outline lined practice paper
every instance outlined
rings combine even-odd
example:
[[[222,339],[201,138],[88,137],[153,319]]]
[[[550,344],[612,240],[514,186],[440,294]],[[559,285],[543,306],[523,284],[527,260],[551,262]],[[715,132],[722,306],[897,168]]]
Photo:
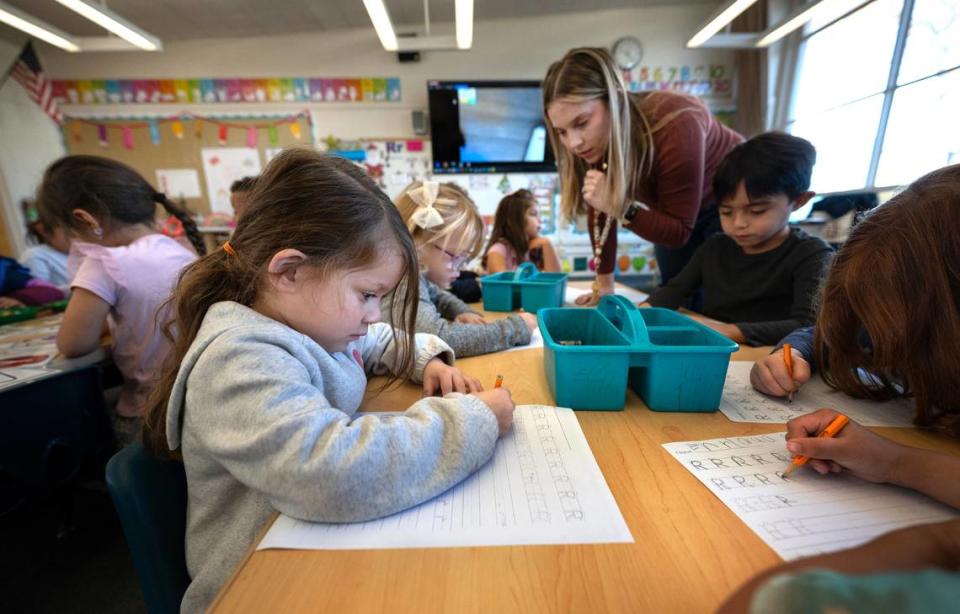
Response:
[[[808,467],[797,470],[788,478],[782,476],[792,457],[785,447],[785,433],[663,444],[664,448],[725,504],[765,542],[786,560],[840,550],[861,544],[889,531],[917,524],[949,520],[958,516],[957,511],[916,492],[890,485],[869,483],[847,474],[820,475]]]
[[[516,408],[513,427],[508,435],[499,441],[493,459],[476,473],[438,497],[406,511],[373,521],[348,524],[311,523],[280,515],[257,548],[342,549],[365,549],[633,542],[632,537],[571,409],[527,404]]]
[[[826,407],[842,412],[852,420],[866,426],[912,427],[915,414],[915,406],[912,399],[897,399],[881,402],[857,399],[828,387],[817,374],[796,392],[792,404],[784,398],[775,398],[762,394],[752,387],[749,377],[753,362],[741,361],[730,361],[719,410],[730,420],[736,422],[784,423],[793,418]]]

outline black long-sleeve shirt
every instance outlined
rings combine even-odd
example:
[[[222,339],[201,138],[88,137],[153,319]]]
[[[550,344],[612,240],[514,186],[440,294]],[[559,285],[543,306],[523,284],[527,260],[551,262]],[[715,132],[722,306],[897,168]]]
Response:
[[[748,345],[773,345],[792,330],[812,324],[815,318],[814,300],[819,284],[832,256],[832,250],[826,242],[797,228],[792,228],[788,237],[781,245],[765,253],[748,255],[728,236],[721,234],[713,236],[697,249],[687,266],[677,275],[650,296],[649,303],[654,306],[675,309],[691,294],[702,287],[704,296],[703,314],[708,317],[738,325]]]

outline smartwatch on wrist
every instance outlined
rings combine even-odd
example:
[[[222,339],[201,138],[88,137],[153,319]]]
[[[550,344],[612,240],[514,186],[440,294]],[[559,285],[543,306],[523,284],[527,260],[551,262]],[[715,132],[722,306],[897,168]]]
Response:
[[[649,210],[649,207],[642,203],[638,201],[634,201],[628,205],[623,214],[623,218],[628,222],[633,222],[638,213],[642,210]]]

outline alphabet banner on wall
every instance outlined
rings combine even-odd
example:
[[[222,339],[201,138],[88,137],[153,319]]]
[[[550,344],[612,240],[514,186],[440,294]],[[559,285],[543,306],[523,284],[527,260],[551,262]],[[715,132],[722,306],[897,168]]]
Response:
[[[628,87],[632,91],[665,90],[678,91],[703,98],[714,106],[722,106],[727,103],[733,105],[735,97],[735,81],[733,72],[728,66],[718,65],[652,66],[644,65],[625,71],[623,75]]]
[[[299,78],[211,79],[117,80],[52,80],[52,96],[61,103],[73,104],[243,103],[298,102],[399,102],[401,98],[400,78],[368,77],[364,78]]]

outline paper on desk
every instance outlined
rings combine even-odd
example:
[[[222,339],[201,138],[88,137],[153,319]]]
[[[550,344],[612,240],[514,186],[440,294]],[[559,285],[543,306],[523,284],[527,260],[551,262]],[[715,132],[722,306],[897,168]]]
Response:
[[[8,325],[0,329],[0,390],[47,376],[59,370],[48,366],[58,353],[56,345],[56,336],[61,321],[59,317],[50,321],[34,320]]]
[[[367,549],[632,542],[632,537],[588,445],[572,410],[538,405],[517,406],[512,431],[498,442],[493,459],[471,477],[434,499],[412,509],[375,521],[351,524],[327,524],[303,522],[281,514],[259,545],[257,549],[278,548],[317,549]]]
[[[649,295],[641,291],[627,288],[617,288],[616,294],[626,297],[627,299],[636,304],[646,301]],[[580,296],[590,294],[593,290],[573,287],[568,286],[565,291],[564,306],[575,306],[575,300]]]
[[[532,333],[530,343],[526,345],[521,345],[515,346],[503,351],[510,352],[544,347],[543,336],[538,326]]]
[[[767,396],[755,390],[750,383],[749,374],[754,363],[746,361],[732,361],[729,366],[719,410],[730,420],[737,422],[785,423],[790,419],[825,407],[835,409],[843,413],[853,420],[865,426],[912,427],[915,414],[915,405],[912,399],[901,399],[879,402],[857,399],[828,387],[819,375],[814,376],[795,394],[792,402]]]
[[[854,547],[889,531],[917,524],[949,520],[958,516],[957,511],[916,492],[889,485],[869,483],[847,474],[821,475],[808,468],[802,468],[785,479],[782,474],[792,457],[785,447],[784,433],[662,444],[672,455],[740,518],[745,524],[782,557],[787,560]]]

